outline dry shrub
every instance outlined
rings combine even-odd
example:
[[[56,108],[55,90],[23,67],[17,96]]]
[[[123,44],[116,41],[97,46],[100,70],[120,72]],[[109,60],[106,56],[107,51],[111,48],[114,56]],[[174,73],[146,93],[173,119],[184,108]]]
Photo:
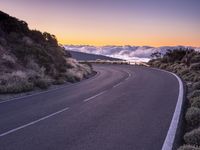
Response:
[[[33,89],[34,88],[34,84],[28,81],[28,78],[26,73],[22,71],[14,71],[16,72],[8,73],[1,75],[0,80],[0,93],[16,93],[29,91]]]
[[[196,129],[195,129],[185,134],[184,137],[185,143],[188,144],[198,146],[200,146],[200,128]]]
[[[177,149],[180,150],[200,150],[200,147],[192,145],[184,145],[179,148]]]
[[[87,77],[88,75],[92,73],[92,68],[86,64],[79,64],[76,60],[69,58],[71,59],[67,59],[67,63],[71,65],[71,68],[67,69],[66,73],[66,77],[67,81],[72,82],[74,82],[82,80],[82,79]]]
[[[189,129],[193,129],[198,126],[200,125],[200,109],[195,107],[192,107],[188,109],[185,116],[187,124]]]

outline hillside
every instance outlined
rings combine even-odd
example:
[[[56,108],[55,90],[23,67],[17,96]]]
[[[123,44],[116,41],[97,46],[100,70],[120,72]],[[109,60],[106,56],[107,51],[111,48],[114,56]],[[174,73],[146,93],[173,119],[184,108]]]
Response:
[[[104,60],[108,60],[113,61],[122,60],[120,59],[114,58],[101,55],[92,54],[80,52],[74,51],[69,51],[72,56],[72,58],[74,58],[78,60],[84,61],[91,60],[98,60],[96,59]]]
[[[30,30],[27,23],[16,18],[12,17],[5,13],[0,11],[0,93],[15,93],[27,91],[32,90],[35,88],[46,88],[52,84],[60,84],[66,82],[75,82],[81,80],[89,75],[92,71],[91,67],[84,64],[79,64],[76,60],[72,59],[70,53],[64,50],[64,48],[59,46],[57,40],[55,36],[46,32],[43,33],[39,31],[35,30]]]

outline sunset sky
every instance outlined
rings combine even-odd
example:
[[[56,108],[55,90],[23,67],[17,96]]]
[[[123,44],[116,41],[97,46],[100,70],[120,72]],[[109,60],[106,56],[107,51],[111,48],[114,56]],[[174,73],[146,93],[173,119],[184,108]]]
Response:
[[[144,45],[155,46],[173,46],[177,45],[196,46],[200,47],[200,0],[0,0],[0,10],[1,10],[11,15],[26,21],[31,29],[37,29],[43,31],[47,31],[55,35],[60,43],[65,44],[73,44],[103,45],[136,45],[140,46]]]

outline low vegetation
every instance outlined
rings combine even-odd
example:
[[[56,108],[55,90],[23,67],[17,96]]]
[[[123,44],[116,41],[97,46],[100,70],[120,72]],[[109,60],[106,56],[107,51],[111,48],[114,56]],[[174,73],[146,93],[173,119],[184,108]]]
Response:
[[[200,147],[196,146],[188,145],[184,145],[182,146],[177,150],[200,150]]]
[[[76,82],[88,77],[92,72],[92,67],[86,64],[79,64],[76,60],[72,59],[70,53],[66,51],[63,47],[59,46],[56,37],[46,32],[43,33],[39,31],[29,29],[27,23],[16,18],[12,17],[5,13],[0,11],[0,93],[15,93],[24,92],[32,90],[36,88],[47,89],[50,85],[55,84],[61,84],[67,82]]]
[[[176,50],[168,50],[166,54],[162,55],[162,54],[157,52],[152,54],[153,59],[149,62],[149,65],[162,69],[164,69],[175,73],[178,75],[186,82],[188,90],[187,96],[188,104],[188,108],[185,115],[186,124],[185,127],[185,132],[186,132],[183,138],[184,139],[184,143],[185,145],[180,147],[179,150],[200,150],[200,53],[192,49],[178,49]]]

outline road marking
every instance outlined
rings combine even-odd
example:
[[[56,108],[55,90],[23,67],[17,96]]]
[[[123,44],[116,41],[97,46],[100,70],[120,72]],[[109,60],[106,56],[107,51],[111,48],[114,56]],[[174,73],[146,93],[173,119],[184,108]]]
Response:
[[[104,91],[100,93],[91,97],[84,100],[82,101],[86,102],[95,98],[105,93],[107,91]]]
[[[172,150],[173,146],[175,140],[176,132],[177,131],[180,118],[183,102],[184,98],[183,99],[184,94],[183,83],[182,81],[176,74],[172,73],[170,73],[176,77],[179,83],[179,92],[178,99],[175,110],[168,132],[162,148],[162,150]]]
[[[127,81],[131,76],[131,73],[126,71],[125,71],[128,75],[128,77],[123,81]]]
[[[123,82],[121,82],[117,84],[112,87],[115,88],[121,85]]]
[[[131,75],[128,71],[127,74],[128,72],[128,77],[131,77]]]
[[[39,122],[54,116],[63,112],[69,109],[69,107],[67,107],[61,110],[51,114],[47,116],[41,118],[37,120],[33,121],[29,123],[18,127],[14,129],[8,131],[4,133],[0,134],[0,137],[2,137],[17,131],[27,127],[35,124]]]
[[[152,69],[164,72],[171,74],[177,78],[179,85],[179,93],[177,102],[175,110],[171,121],[170,126],[168,130],[167,135],[163,144],[162,149],[163,150],[171,150],[173,149],[174,141],[175,143],[175,138],[178,127],[179,122],[182,108],[183,104],[184,96],[184,89],[182,80],[174,73],[168,71],[155,68]]]

